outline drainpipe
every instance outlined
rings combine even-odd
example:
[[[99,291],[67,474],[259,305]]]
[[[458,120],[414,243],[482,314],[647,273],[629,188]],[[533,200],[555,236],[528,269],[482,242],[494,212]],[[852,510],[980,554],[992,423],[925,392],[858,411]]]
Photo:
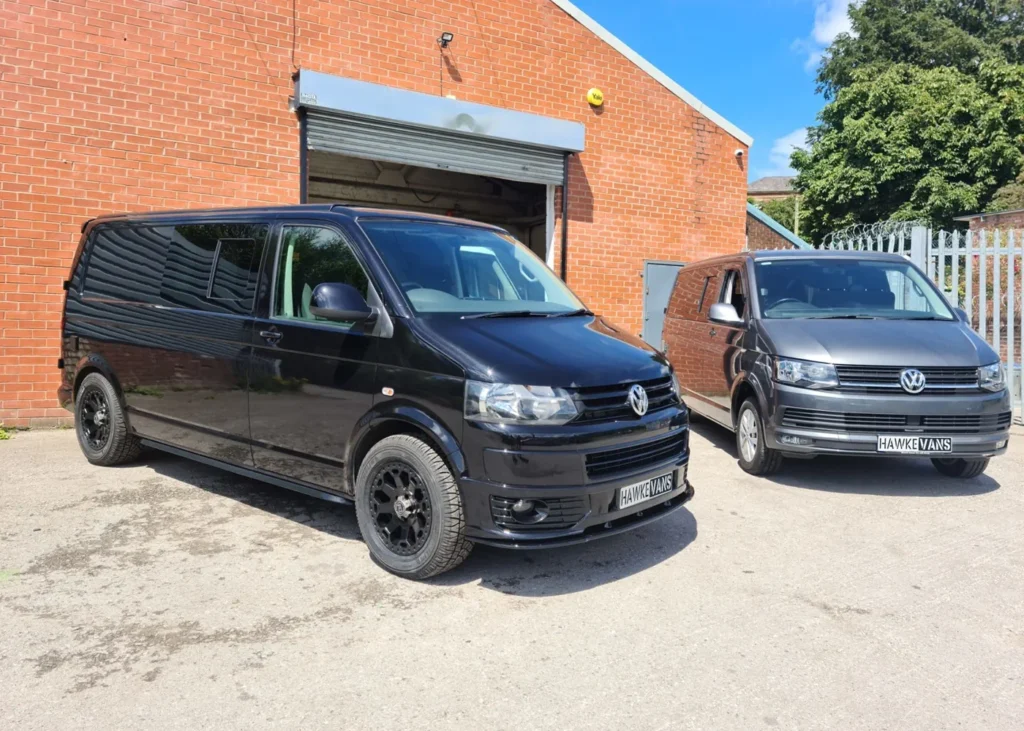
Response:
[[[566,153],[564,165],[562,190],[561,209],[562,216],[561,247],[561,257],[560,274],[563,282],[567,282],[567,255],[568,233],[568,206],[569,166],[571,153]]]

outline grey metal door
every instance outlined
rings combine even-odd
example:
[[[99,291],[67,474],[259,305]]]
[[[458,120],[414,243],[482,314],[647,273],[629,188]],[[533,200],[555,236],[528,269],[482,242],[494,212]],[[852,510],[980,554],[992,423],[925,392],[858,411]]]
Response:
[[[642,337],[647,343],[660,350],[664,350],[662,339],[666,309],[679,271],[685,264],[674,262],[646,261],[644,273],[644,300],[643,313],[644,317]]]

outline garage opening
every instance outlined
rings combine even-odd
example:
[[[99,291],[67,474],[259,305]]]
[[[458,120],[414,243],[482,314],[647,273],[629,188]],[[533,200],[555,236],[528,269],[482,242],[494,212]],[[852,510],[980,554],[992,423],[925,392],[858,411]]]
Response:
[[[554,186],[451,171],[382,160],[364,159],[342,154],[310,149],[307,154],[307,200],[311,203],[329,203],[413,211],[464,218],[501,226],[550,265],[552,261],[549,245],[552,239],[554,212]]]

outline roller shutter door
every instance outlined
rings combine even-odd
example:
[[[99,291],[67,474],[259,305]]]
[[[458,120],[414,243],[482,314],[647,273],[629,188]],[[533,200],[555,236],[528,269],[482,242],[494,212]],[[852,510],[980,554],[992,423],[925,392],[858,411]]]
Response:
[[[480,135],[419,127],[359,116],[324,112],[310,108],[307,112],[307,146],[309,150],[337,153],[359,158],[386,161],[532,183],[561,185],[565,160],[563,151],[537,147],[492,139]]]

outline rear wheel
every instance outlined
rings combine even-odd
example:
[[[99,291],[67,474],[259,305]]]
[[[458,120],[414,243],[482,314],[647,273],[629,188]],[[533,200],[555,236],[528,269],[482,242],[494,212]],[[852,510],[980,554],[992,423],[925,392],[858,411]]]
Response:
[[[933,458],[932,462],[935,468],[942,474],[949,477],[969,479],[976,477],[982,474],[986,469],[990,461],[988,458],[978,459],[948,458]]]
[[[424,579],[450,570],[461,564],[470,553],[472,545],[465,537],[465,521],[460,493],[452,473],[440,455],[420,439],[407,435],[395,435],[384,439],[371,448],[359,468],[355,489],[357,519],[361,533],[374,559],[389,571],[405,578]]]
[[[764,436],[763,420],[756,400],[752,397],[747,399],[741,404],[737,417],[737,427],[736,432],[738,460],[742,470],[754,475],[766,475],[776,472],[781,465],[782,459],[781,453],[766,446]]]
[[[141,445],[137,437],[132,433],[128,424],[116,390],[107,378],[97,372],[86,375],[81,384],[75,399],[75,423],[79,444],[89,463],[105,466],[114,466],[135,460],[141,452]]]

